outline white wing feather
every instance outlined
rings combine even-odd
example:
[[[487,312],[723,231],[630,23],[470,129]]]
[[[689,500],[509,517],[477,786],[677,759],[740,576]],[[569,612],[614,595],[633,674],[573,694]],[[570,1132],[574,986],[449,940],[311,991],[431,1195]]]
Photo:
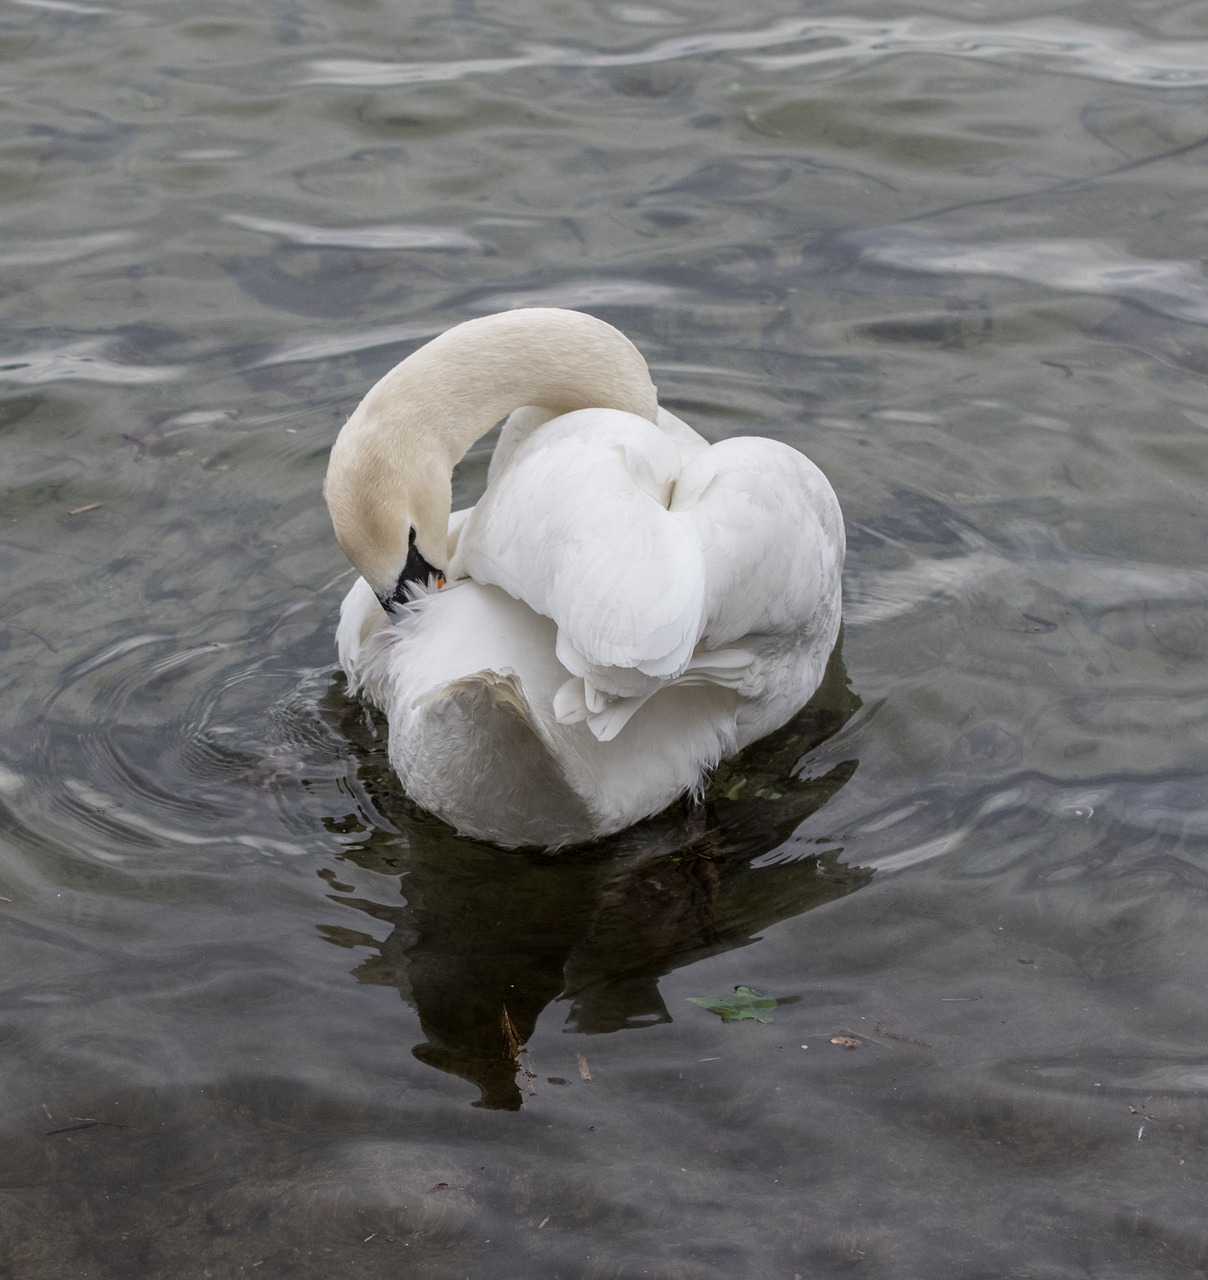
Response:
[[[509,465],[494,477],[463,531],[458,546],[458,570],[478,581],[498,586],[558,624],[558,657],[575,676],[593,674],[607,693],[624,696],[646,691],[651,681],[677,675],[691,658],[704,620],[704,572],[694,531],[668,517],[667,504],[684,461],[679,447],[645,420],[612,410],[585,410],[559,417],[532,432],[512,452]]]
[[[814,463],[786,444],[765,438],[731,438],[715,444],[685,467],[669,511],[693,528],[706,579],[706,621],[699,638],[708,649],[719,649],[750,635],[790,635],[812,627],[837,598],[845,545],[842,515],[831,485]]]
[[[459,532],[455,572],[505,591],[557,625],[556,657],[572,678],[555,695],[553,711],[561,724],[586,722],[599,742],[612,739],[655,692],[671,683],[719,685],[757,698],[767,636],[805,639],[834,629],[845,538],[837,499],[819,468],[788,445],[760,438],[730,439],[710,447],[685,424],[663,412],[658,426],[620,411],[595,409],[555,417],[527,409],[514,414],[504,429],[486,492]]]

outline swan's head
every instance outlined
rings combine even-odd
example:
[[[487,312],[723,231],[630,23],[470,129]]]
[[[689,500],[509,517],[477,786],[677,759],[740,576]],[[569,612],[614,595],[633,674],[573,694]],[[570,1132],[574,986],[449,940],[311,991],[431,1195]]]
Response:
[[[657,395],[644,359],[630,341],[607,323],[582,313],[548,308],[529,308],[466,321],[419,348],[372,387],[343,428],[331,452],[325,491],[337,537],[346,554],[388,610],[448,570],[452,471],[472,443],[517,406],[536,406],[554,415],[590,407],[617,408],[656,421]]]
[[[451,501],[450,466],[418,451],[409,457],[401,453],[399,436],[372,430],[358,430],[359,408],[333,446],[324,491],[336,536],[347,558],[366,580],[388,613],[422,588],[443,586],[448,563],[448,524]]]

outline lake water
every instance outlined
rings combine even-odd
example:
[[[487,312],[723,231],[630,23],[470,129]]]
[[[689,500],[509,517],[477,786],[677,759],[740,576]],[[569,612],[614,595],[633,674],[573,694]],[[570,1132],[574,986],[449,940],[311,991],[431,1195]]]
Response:
[[[18,1280],[244,1277],[758,1280],[1177,1277],[1208,1272],[1208,525],[1207,6],[1173,0],[1050,7],[1023,0],[968,4],[787,4],[308,0],[206,5],[14,0],[0,24],[2,541],[6,605],[0,624],[0,906],[4,981],[0,1037],[0,1275]],[[420,341],[465,318],[529,302],[587,308],[625,329],[648,356],[666,404],[712,438],[757,431],[801,445],[840,493],[850,533],[843,643],[824,691],[789,729],[718,772],[707,807],[670,813],[590,852],[547,858],[471,844],[410,806],[389,774],[380,724],[347,698],[332,652],[338,602],[351,581],[319,496],[327,448],[362,392]],[[740,985],[778,1002],[758,1020],[726,1021],[692,999],[728,996]],[[459,499],[483,486],[489,441],[458,472]]]

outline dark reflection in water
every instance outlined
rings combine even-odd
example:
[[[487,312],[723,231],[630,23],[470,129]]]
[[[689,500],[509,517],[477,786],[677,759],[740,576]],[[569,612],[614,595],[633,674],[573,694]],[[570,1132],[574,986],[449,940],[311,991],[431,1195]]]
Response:
[[[348,896],[336,870],[325,873],[340,901],[392,926],[385,941],[343,927],[323,926],[323,934],[340,946],[371,946],[377,953],[354,970],[362,982],[394,986],[417,1011],[426,1040],[413,1049],[420,1061],[473,1082],[482,1092],[476,1107],[516,1110],[522,1105],[524,1068],[517,1056],[548,1005],[559,998],[570,1002],[567,1030],[602,1033],[672,1021],[658,989],[661,976],[706,956],[748,944],[761,929],[852,892],[872,879],[872,871],[843,865],[839,849],[789,843],[802,822],[840,789],[855,772],[857,761],[841,761],[820,776],[811,776],[807,755],[846,723],[858,706],[837,648],[820,691],[787,727],[719,767],[703,804],[684,803],[611,840],[561,854],[503,851],[462,839],[428,815],[416,814],[405,822],[407,841],[379,824],[344,855],[363,869],[401,873],[402,907]],[[379,744],[361,743],[361,782],[385,811],[399,807],[398,789]],[[348,715],[342,689],[336,689],[327,710]]]

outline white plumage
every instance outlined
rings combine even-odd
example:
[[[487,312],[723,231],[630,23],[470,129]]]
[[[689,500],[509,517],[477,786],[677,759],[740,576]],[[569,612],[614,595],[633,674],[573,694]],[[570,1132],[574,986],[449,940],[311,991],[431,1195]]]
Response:
[[[565,846],[618,831],[697,789],[717,761],[783,725],[816,690],[838,634],[844,534],[837,498],[817,466],[786,444],[759,438],[728,439],[712,446],[657,404],[644,360],[618,330],[581,313],[535,308],[466,322],[422,348],[373,387],[341,433],[329,469],[326,494],[340,541],[362,575],[343,603],[337,639],[349,683],[388,715],[391,761],[412,798],[468,835],[507,845]],[[449,516],[449,476],[469,445],[511,409],[492,460],[486,491],[474,509]]]

